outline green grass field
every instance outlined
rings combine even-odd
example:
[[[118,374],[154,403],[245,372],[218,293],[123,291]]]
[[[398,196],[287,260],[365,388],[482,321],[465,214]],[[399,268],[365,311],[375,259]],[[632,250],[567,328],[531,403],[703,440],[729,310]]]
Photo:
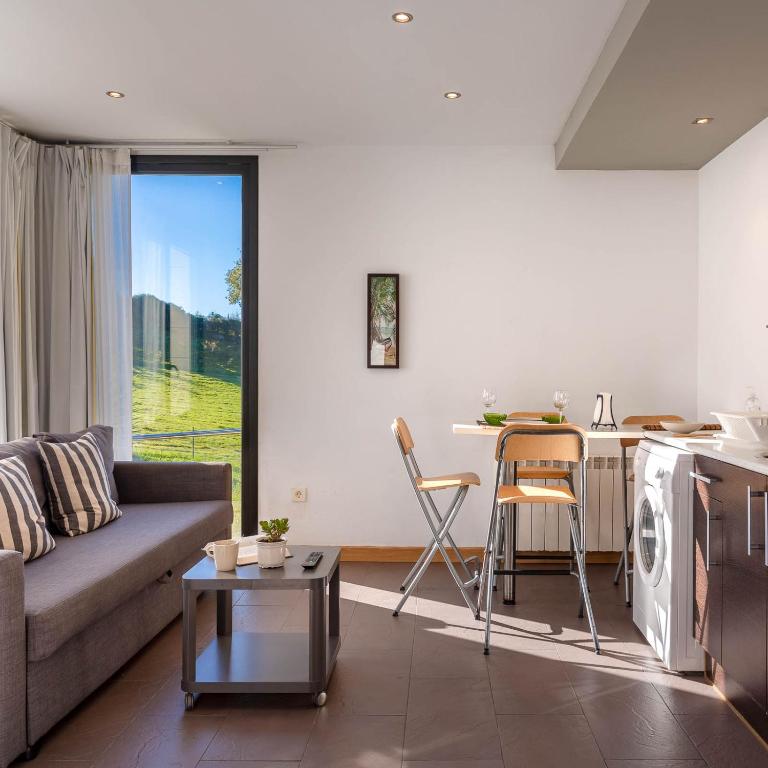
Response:
[[[205,375],[178,370],[161,370],[134,368],[132,415],[134,434],[146,434],[241,427],[241,389],[238,384]],[[133,452],[135,460],[154,461],[219,461],[233,464],[233,504],[235,511],[234,531],[239,534],[241,506],[241,437],[238,433],[229,435],[188,437],[134,441]]]

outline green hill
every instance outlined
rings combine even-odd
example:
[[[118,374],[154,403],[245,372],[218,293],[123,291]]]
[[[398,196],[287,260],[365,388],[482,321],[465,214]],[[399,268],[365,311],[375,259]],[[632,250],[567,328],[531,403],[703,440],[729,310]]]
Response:
[[[133,372],[133,434],[177,432],[241,427],[241,388],[238,384],[207,375],[176,369],[154,370],[136,367]],[[240,530],[241,468],[241,437],[238,433],[226,435],[170,438],[134,441],[133,453],[135,459],[149,461],[219,461],[231,463],[233,468],[233,502],[236,518],[235,529]]]
[[[178,305],[163,301],[155,296],[145,294],[133,296],[133,433],[139,435],[241,428],[241,322],[237,314],[227,317],[214,313],[205,316],[188,312]],[[241,436],[237,433],[221,435],[183,436],[167,438],[135,440],[133,453],[136,460],[157,461],[222,461],[233,465],[233,501],[236,513],[236,528],[239,532],[241,460]]]

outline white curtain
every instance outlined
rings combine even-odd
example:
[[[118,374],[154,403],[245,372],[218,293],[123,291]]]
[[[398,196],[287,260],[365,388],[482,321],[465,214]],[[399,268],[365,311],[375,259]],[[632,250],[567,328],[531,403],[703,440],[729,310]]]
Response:
[[[36,348],[36,321],[35,192],[39,146],[0,123],[0,442],[33,432],[38,426],[37,357]]]
[[[3,275],[3,294],[9,294],[8,311],[3,313],[4,326],[18,342],[21,353],[16,355],[5,337],[0,350],[6,371],[19,359],[33,361],[17,374],[21,389],[5,387],[6,414],[21,412],[22,418],[0,418],[0,430],[5,423],[6,434],[1,439],[9,439],[41,429],[70,432],[94,423],[110,424],[115,430],[115,457],[126,459],[131,457],[131,362],[132,346],[130,284],[130,165],[128,151],[64,146],[46,146],[35,145],[32,176],[33,198],[26,206],[30,224],[2,247],[2,262],[10,261],[4,253],[17,252],[16,273],[32,275],[30,288],[20,279],[7,283]],[[35,407],[25,406],[22,392],[34,393]],[[7,208],[0,202],[0,222]],[[0,179],[3,174],[0,154]]]

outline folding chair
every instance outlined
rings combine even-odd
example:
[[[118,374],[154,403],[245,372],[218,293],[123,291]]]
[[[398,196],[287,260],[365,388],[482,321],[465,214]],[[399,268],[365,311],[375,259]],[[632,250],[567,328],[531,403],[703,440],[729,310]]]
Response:
[[[478,557],[464,558],[448,531],[456,518],[466,496],[470,485],[480,485],[479,477],[474,473],[465,473],[428,477],[423,477],[413,453],[414,444],[409,428],[403,419],[398,417],[391,425],[410,480],[431,533],[431,537],[422,553],[400,587],[404,594],[392,615],[397,616],[419,582],[436,553],[440,552],[469,609],[474,613],[475,608],[467,589],[474,586],[479,578],[476,567],[473,574],[468,564],[480,562]],[[432,491],[455,489],[455,494],[445,513],[441,515],[432,497]],[[447,542],[468,580],[463,580],[457,571],[448,554],[444,542]]]
[[[495,576],[540,575],[574,575],[578,577],[580,589],[579,617],[586,611],[596,654],[601,652],[590,598],[586,572],[586,549],[584,533],[584,523],[586,504],[586,472],[587,442],[585,432],[579,427],[565,424],[514,424],[507,427],[499,434],[496,450],[497,470],[492,511],[483,562],[480,575],[480,592],[475,616],[479,617],[483,598],[486,610],[484,653],[489,654],[492,612],[493,584]],[[514,544],[511,553],[510,569],[496,567],[500,545],[501,522],[504,508],[511,507],[512,515],[511,525],[513,532],[518,503],[567,505],[576,573],[569,570],[555,571],[517,568]],[[568,484],[544,487],[518,485],[518,465],[519,461],[558,461],[579,465],[579,499],[574,492],[572,474],[568,478]],[[512,464],[512,485],[504,482],[508,464]]]
[[[631,606],[630,576],[634,573],[632,569],[628,567],[628,554],[634,528],[634,512],[629,515],[628,488],[628,482],[634,482],[634,475],[628,473],[627,460],[627,448],[635,447],[639,444],[641,437],[636,438],[625,438],[620,440],[621,452],[622,482],[624,526],[624,533],[622,553],[614,576],[614,585],[617,585],[623,569],[625,586],[625,601],[627,607]],[[675,415],[639,415],[626,417],[621,425],[641,425],[645,427],[660,425],[660,421],[683,421],[682,417]]]

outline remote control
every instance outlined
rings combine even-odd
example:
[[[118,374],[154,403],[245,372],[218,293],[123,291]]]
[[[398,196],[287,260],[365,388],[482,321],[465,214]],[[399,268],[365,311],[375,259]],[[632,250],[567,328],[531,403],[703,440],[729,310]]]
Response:
[[[310,569],[315,567],[321,559],[323,557],[323,553],[320,551],[316,551],[310,553],[306,559],[302,563],[302,567],[305,569]]]

